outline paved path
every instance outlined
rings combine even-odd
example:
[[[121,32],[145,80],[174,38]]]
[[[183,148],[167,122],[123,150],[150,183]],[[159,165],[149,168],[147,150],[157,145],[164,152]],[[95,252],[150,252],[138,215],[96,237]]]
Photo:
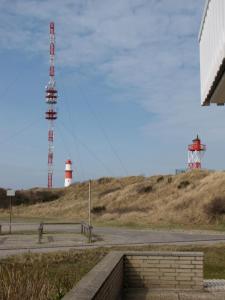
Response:
[[[164,300],[162,299],[169,300],[225,300],[225,280],[204,280],[204,291],[182,291],[170,290],[160,289],[156,290],[152,289],[151,290],[147,289],[140,289],[142,288],[136,289],[128,289],[124,291],[124,298],[127,300]]]
[[[124,291],[124,298],[127,300],[164,300],[162,299],[169,300],[225,300],[225,280],[204,280],[204,291],[182,291],[170,290],[160,289],[156,290],[152,289],[151,290],[145,289],[128,289]]]
[[[177,243],[181,244],[197,242],[207,242],[211,243],[220,241],[225,242],[225,234],[218,233],[198,232],[179,231],[159,230],[151,230],[141,229],[137,230],[133,229],[115,228],[103,228],[99,227],[94,229],[94,232],[99,236],[104,239],[104,242],[110,244],[142,244],[173,243]]]
[[[155,291],[151,290],[152,291],[141,289],[133,289],[129,291],[128,290],[124,297],[125,300],[225,300],[225,292],[216,291],[214,292],[209,292],[203,291],[205,292],[185,291],[181,291],[159,290]]]
[[[1,223],[2,225],[3,235],[0,235],[0,257],[5,257],[9,255],[21,253],[29,251],[34,252],[45,252],[63,250],[74,248],[84,248],[121,245],[138,245],[161,244],[211,244],[221,242],[225,242],[225,234],[204,232],[196,232],[160,230],[148,230],[144,229],[138,230],[133,229],[117,228],[95,227],[94,230],[94,243],[88,245],[86,237],[80,234],[80,226],[76,225],[48,225],[44,227],[45,233],[41,244],[38,243],[38,236],[37,231],[39,224],[29,223],[12,223],[12,235],[7,234],[9,229],[7,223]]]

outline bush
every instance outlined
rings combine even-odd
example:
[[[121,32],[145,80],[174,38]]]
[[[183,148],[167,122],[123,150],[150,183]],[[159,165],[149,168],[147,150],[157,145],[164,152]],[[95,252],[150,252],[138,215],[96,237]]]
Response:
[[[48,202],[53,201],[57,199],[63,194],[58,191],[44,190],[32,190],[28,191],[16,191],[16,194],[14,199],[13,200],[13,205],[21,205],[19,204],[29,205],[42,202]]]
[[[225,214],[225,197],[216,197],[210,201],[205,207],[205,211],[209,216],[214,217],[221,216],[219,215]]]
[[[164,180],[164,178],[165,177],[161,176],[157,178],[156,182],[158,183]]]
[[[138,207],[140,206],[135,206],[129,207],[126,206],[122,207],[118,207],[110,210],[110,213],[115,213],[122,214],[131,213],[136,212],[134,213],[142,212],[146,212],[148,209],[144,207],[142,208]]]
[[[53,201],[57,199],[61,196],[62,196],[62,192],[60,191],[41,190],[37,190],[34,189],[25,191],[24,190],[16,191],[15,195],[16,196],[12,198],[12,202],[13,206],[22,205],[20,204],[27,205],[31,205],[36,203]],[[0,188],[0,208],[4,208],[5,209],[9,207],[9,197],[6,196],[6,190]]]
[[[151,185],[147,185],[149,186],[146,186],[138,188],[138,193],[142,194],[152,192],[153,190],[152,186]]]
[[[185,181],[181,181],[177,187],[178,189],[182,189],[188,187],[186,186],[190,185],[190,182],[186,180]]]
[[[0,208],[8,208],[9,206],[9,199],[6,195],[6,190],[5,190],[2,188],[0,188]]]
[[[172,177],[168,177],[168,178],[167,182],[170,183],[172,183]]]
[[[100,178],[96,181],[100,184],[105,184],[109,183],[114,179],[111,177],[103,177],[101,178]]]
[[[105,206],[96,206],[92,208],[91,212],[94,214],[99,214],[105,212],[106,210]]]

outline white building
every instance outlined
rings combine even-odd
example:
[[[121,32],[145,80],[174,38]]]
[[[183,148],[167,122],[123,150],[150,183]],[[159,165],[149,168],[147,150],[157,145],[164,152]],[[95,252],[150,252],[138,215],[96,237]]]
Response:
[[[225,101],[225,0],[207,0],[205,6],[199,34],[200,57],[201,91],[201,105],[210,105],[211,103],[215,103],[218,105],[224,105]]]

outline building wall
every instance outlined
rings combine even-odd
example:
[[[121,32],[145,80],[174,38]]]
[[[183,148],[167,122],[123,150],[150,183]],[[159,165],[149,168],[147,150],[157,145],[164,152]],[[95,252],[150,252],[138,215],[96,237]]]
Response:
[[[140,252],[141,253],[127,253],[124,260],[124,287],[129,288],[165,288],[188,289],[192,289],[199,290],[203,289],[203,257],[202,253],[190,252],[148,252],[144,253]]]
[[[122,300],[123,290],[127,288],[145,288],[149,289],[160,288],[188,289],[203,290],[203,254],[200,252],[130,252],[126,253],[120,252],[111,252],[86,275],[80,281],[63,299],[64,300]]]
[[[81,279],[75,287],[67,294],[65,296],[62,300],[101,300],[105,299],[110,300],[117,300],[122,299],[123,277],[123,253],[117,252],[111,252],[100,262],[85,276]]]
[[[224,69],[223,71],[225,60],[224,62],[225,54],[225,0],[206,0],[206,7],[203,15],[202,22],[199,35],[200,55],[201,91],[201,100],[202,104],[217,103],[221,104],[225,102],[225,94],[223,93],[225,82],[223,77]],[[223,85],[219,84],[223,82]]]

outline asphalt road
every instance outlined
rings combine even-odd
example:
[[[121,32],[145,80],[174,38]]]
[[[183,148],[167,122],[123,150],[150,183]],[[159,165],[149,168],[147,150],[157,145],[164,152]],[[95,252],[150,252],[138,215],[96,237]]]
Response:
[[[68,250],[73,248],[77,249],[106,246],[127,245],[139,245],[162,244],[211,244],[221,242],[225,242],[225,234],[213,232],[195,231],[182,231],[135,229],[100,227],[94,227],[94,241],[92,244],[88,244],[86,237],[80,234],[80,225],[48,225],[44,227],[45,232],[41,244],[38,243],[38,228],[39,224],[31,223],[12,223],[12,233],[10,236],[8,233],[9,228],[7,223],[2,223],[2,235],[0,235],[0,257],[3,258],[7,256],[27,252],[46,252],[64,250]]]

